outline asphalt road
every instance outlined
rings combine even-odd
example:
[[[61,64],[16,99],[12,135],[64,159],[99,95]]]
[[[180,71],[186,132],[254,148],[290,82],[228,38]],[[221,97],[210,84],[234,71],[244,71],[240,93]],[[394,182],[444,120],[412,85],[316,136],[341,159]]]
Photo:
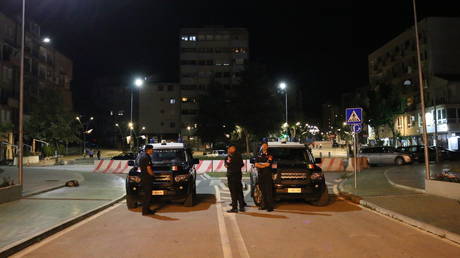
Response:
[[[340,199],[332,195],[330,204],[325,207],[315,207],[300,201],[284,201],[279,203],[275,212],[269,213],[250,207],[246,213],[227,214],[228,204],[227,189],[218,181],[201,178],[198,187],[200,203],[191,208],[185,208],[179,203],[156,204],[157,214],[147,217],[141,216],[140,209],[128,210],[123,202],[18,253],[13,257],[459,257],[460,247],[449,242]],[[331,187],[337,174],[327,177]]]

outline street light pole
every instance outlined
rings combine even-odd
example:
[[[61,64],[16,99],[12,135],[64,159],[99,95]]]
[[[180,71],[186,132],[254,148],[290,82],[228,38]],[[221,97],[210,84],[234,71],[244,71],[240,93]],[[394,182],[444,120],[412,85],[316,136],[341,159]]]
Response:
[[[131,94],[130,111],[130,124],[129,122],[130,128],[130,151],[132,151],[132,144],[131,144],[133,132],[133,88],[131,87],[130,86],[131,90]],[[139,88],[143,85],[144,81],[144,80],[140,78],[136,78],[134,81],[134,85],[138,88]]]
[[[416,2],[417,1],[413,0],[414,24],[416,39],[417,58],[418,64],[419,85],[420,97],[421,115],[422,119],[423,139],[424,144],[425,170],[425,179],[430,179],[430,174],[428,146],[428,140],[426,120],[425,113],[424,90],[424,86],[422,66],[421,60],[420,47],[420,41],[418,31],[418,24],[417,17]]]
[[[279,84],[279,88],[284,91],[285,95],[285,109],[286,125],[288,125],[288,103],[287,88],[287,84],[284,82],[282,82]]]
[[[18,123],[19,129],[18,163],[18,174],[19,184],[22,185],[24,184],[23,165],[23,104],[24,92],[23,94],[24,86],[24,55],[25,33],[25,0],[22,0],[22,17],[21,38],[20,71],[19,95],[19,119]]]

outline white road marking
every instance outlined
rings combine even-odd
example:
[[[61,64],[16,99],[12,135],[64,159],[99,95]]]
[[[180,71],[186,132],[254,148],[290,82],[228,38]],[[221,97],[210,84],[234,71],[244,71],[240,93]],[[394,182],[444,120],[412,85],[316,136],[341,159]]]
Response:
[[[121,203],[116,204],[92,216],[57,233],[52,235],[37,243],[11,256],[12,258],[17,257],[23,257],[36,250],[54,240],[61,237],[65,234],[74,230],[80,227],[101,216],[111,211],[119,206],[123,204],[125,204],[125,202],[121,202]]]
[[[223,210],[222,208],[220,194],[219,187],[215,185],[214,187],[215,189],[216,200],[217,200],[216,204],[218,223],[221,242],[222,247],[223,255],[224,258],[230,258],[232,257],[232,253],[230,245],[230,242],[227,231],[223,214]]]
[[[230,213],[232,214],[228,214],[228,218],[229,217],[233,227],[234,232],[236,236],[236,241],[238,248],[239,253],[241,258],[248,258],[250,257],[246,246],[237,222],[236,220],[235,213]]]

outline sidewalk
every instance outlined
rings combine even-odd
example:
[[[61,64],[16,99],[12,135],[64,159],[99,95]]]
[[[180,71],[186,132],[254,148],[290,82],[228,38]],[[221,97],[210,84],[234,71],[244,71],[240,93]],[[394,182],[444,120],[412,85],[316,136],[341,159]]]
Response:
[[[353,199],[360,204],[412,225],[460,243],[460,201],[426,194],[419,191],[413,191],[400,188],[393,185],[388,181],[386,175],[395,183],[405,185],[411,187],[422,189],[423,174],[420,174],[420,166],[406,166],[398,168],[385,167],[379,168],[371,168],[359,173],[357,177],[357,189],[354,189],[354,176],[350,177],[344,181],[339,186],[339,191],[345,195],[350,194],[359,197]]]
[[[0,257],[6,256],[39,240],[48,235],[58,231],[64,227],[69,226],[77,222],[83,218],[89,216],[123,198],[125,193],[123,177],[115,175],[75,172],[54,171],[54,174],[48,171],[48,175],[67,175],[78,176],[80,183],[80,187],[65,187],[35,195],[29,196],[16,201],[0,204]],[[38,173],[43,171],[33,171],[34,174]],[[49,183],[48,187],[54,186]],[[42,179],[42,175],[37,177]],[[36,179],[37,183],[41,180]],[[41,184],[42,187],[46,185]]]

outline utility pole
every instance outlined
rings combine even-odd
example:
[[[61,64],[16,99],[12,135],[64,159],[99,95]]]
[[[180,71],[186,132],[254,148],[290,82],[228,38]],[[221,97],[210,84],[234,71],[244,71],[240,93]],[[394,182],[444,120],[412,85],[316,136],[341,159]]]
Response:
[[[23,112],[24,92],[23,94],[24,86],[24,55],[25,33],[25,0],[22,0],[22,19],[21,38],[20,71],[19,95],[19,121],[18,126],[19,126],[18,161],[18,171],[19,175],[18,177],[20,186],[24,184],[23,165],[23,149],[24,145],[23,140]]]
[[[425,179],[430,179],[429,155],[428,150],[428,138],[426,120],[425,112],[424,89],[423,73],[422,68],[420,48],[420,42],[418,30],[417,12],[416,5],[416,1],[412,0],[413,4],[414,20],[414,24],[416,40],[417,57],[418,65],[419,84],[420,98],[420,102],[422,122],[422,126],[423,134],[422,133],[423,141],[425,146],[424,150],[425,164]]]

